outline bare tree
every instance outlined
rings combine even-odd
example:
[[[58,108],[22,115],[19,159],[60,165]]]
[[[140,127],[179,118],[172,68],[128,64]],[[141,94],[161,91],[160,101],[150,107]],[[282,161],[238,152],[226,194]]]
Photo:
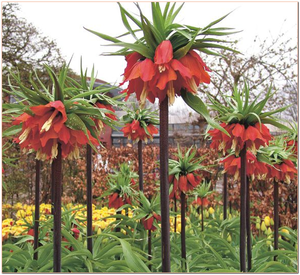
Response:
[[[220,95],[224,94],[231,95],[234,85],[237,85],[241,90],[245,80],[249,86],[252,95],[255,96],[259,95],[264,96],[271,84],[273,89],[278,91],[266,107],[269,108],[280,107],[284,105],[294,104],[295,106],[284,112],[283,116],[288,119],[292,119],[297,120],[297,112],[295,108],[297,104],[297,45],[290,39],[286,39],[284,33],[273,39],[264,39],[262,42],[258,37],[252,42],[259,43],[259,52],[250,55],[246,53],[238,54],[226,51],[220,51],[225,57],[209,57],[206,61],[212,71],[211,85],[200,85],[199,90],[204,101],[206,92],[215,99],[222,100]],[[238,51],[238,43],[230,46]]]
[[[43,77],[43,64],[47,63],[49,65],[53,67],[60,67],[65,62],[55,41],[41,35],[35,26],[25,20],[25,19],[17,17],[16,13],[19,9],[18,3],[8,3],[3,5],[2,10],[2,84],[7,85],[7,76],[10,69],[18,70],[25,82],[29,78],[29,73],[35,70],[39,71],[39,76]]]

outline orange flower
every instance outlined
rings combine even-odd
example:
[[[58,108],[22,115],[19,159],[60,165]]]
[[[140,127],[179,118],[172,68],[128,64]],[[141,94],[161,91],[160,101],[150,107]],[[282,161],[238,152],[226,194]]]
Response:
[[[192,203],[192,204],[196,204],[200,206],[202,205],[204,206],[208,206],[209,202],[207,199],[208,198],[202,198],[198,197],[196,201],[195,199]]]
[[[256,175],[259,179],[266,175],[268,171],[266,167],[266,164],[257,160],[255,156],[251,151],[247,151],[246,155],[246,159],[247,165],[246,173],[248,177],[252,177],[253,180]],[[241,162],[241,158],[233,155],[230,155],[221,161],[222,164],[223,162],[224,168],[224,172],[228,173],[229,175],[233,175],[235,180],[239,179],[240,174]]]
[[[229,124],[223,123],[219,124],[229,133],[230,137],[229,137],[219,130],[215,129],[208,131],[208,133],[212,138],[212,142],[210,147],[219,151],[223,151],[224,156],[226,154],[227,150],[231,149],[235,151],[235,155],[239,156],[240,151],[245,147],[255,153],[260,146],[264,146],[268,144],[272,137],[270,134],[269,129],[263,124],[259,124],[258,122],[253,126],[250,125],[246,127],[242,124],[237,123]]]
[[[106,109],[114,113],[115,113],[115,111],[112,107],[111,105],[103,104],[99,102],[98,103],[97,101],[96,106],[101,109]],[[105,115],[113,120],[115,120],[116,122],[117,118],[116,115],[109,113],[105,113]]]
[[[131,93],[135,93],[142,106],[144,106],[146,98],[151,102],[154,103],[155,98],[158,98],[160,103],[168,95],[170,104],[173,104],[175,99],[175,95],[180,95],[180,90],[185,89],[192,93],[197,93],[197,86],[202,82],[209,83],[210,79],[207,67],[197,53],[192,50],[185,56],[179,60],[173,58],[173,48],[171,43],[169,40],[165,40],[158,45],[155,52],[154,63],[151,59],[146,58],[135,52],[126,56],[127,66],[124,73],[124,81],[120,85],[124,84],[125,82],[129,81],[129,85],[123,92],[127,93],[127,99]]]
[[[180,191],[184,192],[184,193],[188,191],[192,190],[199,184],[201,180],[200,178],[196,178],[193,173],[188,173],[187,175],[183,175],[179,177],[178,187]]]
[[[132,203],[129,198],[125,195],[124,194],[124,198],[120,197],[119,194],[119,193],[114,192],[116,193],[112,193],[114,194],[109,195],[109,208],[113,208],[117,209],[124,205],[125,204],[132,204]]]
[[[153,135],[158,133],[158,129],[153,125],[151,124],[147,125],[147,132],[148,130],[149,134],[146,133],[143,127],[141,127],[140,123],[138,120],[134,120],[130,123],[127,123],[121,130],[124,134],[125,137],[128,137],[128,139],[132,139],[134,141],[144,140],[146,142],[149,140],[147,139],[153,140]]]
[[[290,184],[290,181],[294,179],[296,174],[297,174],[297,170],[295,167],[294,163],[291,161],[286,159],[280,164],[275,164],[273,168],[271,165],[267,165],[268,171],[268,176],[269,178],[273,178],[277,181],[282,181],[287,183]]]
[[[35,106],[30,108],[34,115],[32,116],[25,113],[16,118],[12,124],[17,125],[23,123],[20,136],[13,141],[19,143],[21,148],[29,149],[34,149],[37,153],[36,158],[43,160],[56,158],[57,154],[58,143],[61,143],[62,153],[62,157],[77,158],[79,157],[79,147],[90,142],[83,131],[70,129],[65,124],[67,117],[63,103],[60,101],[55,101],[44,105]],[[88,133],[89,138],[93,144],[97,145],[98,141],[92,137],[89,131]]]
[[[148,217],[142,218],[142,222],[145,229],[148,230],[155,231],[157,229],[154,225],[154,223],[153,225],[154,220],[161,221],[161,216],[155,213],[153,213],[152,212],[153,216],[146,218]]]

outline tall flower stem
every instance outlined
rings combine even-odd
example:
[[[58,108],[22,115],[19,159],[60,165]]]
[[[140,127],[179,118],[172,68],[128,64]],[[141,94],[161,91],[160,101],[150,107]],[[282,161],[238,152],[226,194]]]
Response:
[[[169,197],[168,174],[168,96],[160,103],[160,182],[161,204],[161,213],[162,245],[162,272],[170,272],[170,233],[169,210]]]
[[[279,206],[278,189],[278,182],[274,180],[274,250],[278,250],[278,243],[279,219],[278,204]],[[274,261],[277,261],[277,256],[274,256]]]
[[[252,249],[251,230],[251,225],[250,212],[251,214],[250,207],[250,184],[249,177],[247,177],[247,189],[246,208],[246,218],[247,236],[247,255],[248,267],[248,271],[250,271],[252,267]]]
[[[148,258],[149,262],[152,258],[152,250],[151,248],[152,244],[151,237],[152,239],[151,234],[151,230],[148,230],[148,256],[149,254]],[[149,264],[149,269],[151,272],[151,264]]]
[[[186,249],[185,224],[186,226],[185,217],[185,208],[186,196],[182,191],[181,193],[181,256],[183,260],[182,265],[183,272],[185,269],[186,271]]]
[[[39,232],[38,234],[39,226],[40,213],[39,209],[40,191],[40,173],[41,161],[37,160],[36,161],[36,171],[35,190],[35,212],[34,231],[34,250],[36,250],[38,248],[39,244]],[[34,259],[37,260],[38,258],[38,253],[36,252],[34,252]]]
[[[227,183],[227,173],[225,173],[223,177],[223,218],[224,220],[227,219],[227,210],[228,200]]]
[[[247,186],[246,165],[246,147],[245,147],[241,150],[240,154],[241,160],[241,174],[240,172],[241,178],[240,199],[240,271],[245,272],[246,272],[246,207],[247,191],[246,184]]]
[[[86,165],[87,185],[87,248],[92,254],[92,237],[91,239],[92,233],[92,149],[90,145],[87,145],[86,152]]]
[[[54,173],[55,169],[54,168],[54,163],[52,160],[51,167],[51,215],[54,215],[54,177],[55,179]]]
[[[58,153],[56,159],[53,160],[53,167],[52,165],[53,173],[53,192],[54,200],[53,202],[54,206],[53,210],[54,218],[53,241],[53,265],[54,263],[53,270],[55,272],[61,272],[61,198],[62,176],[62,160],[61,145],[62,144],[58,143],[58,149],[57,147]]]
[[[174,231],[176,234],[177,226],[177,200],[175,195],[174,198],[174,210],[175,214],[174,223]]]
[[[201,205],[201,229],[203,233],[204,230],[204,213],[203,202]]]
[[[138,170],[139,176],[139,189],[142,193],[143,191],[143,163],[142,146],[142,140],[139,140],[138,143],[138,160],[139,166]]]

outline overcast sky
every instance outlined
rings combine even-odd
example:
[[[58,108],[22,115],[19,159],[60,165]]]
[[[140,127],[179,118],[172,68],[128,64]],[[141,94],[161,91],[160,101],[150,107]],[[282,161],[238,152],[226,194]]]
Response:
[[[71,67],[74,71],[79,72],[80,66],[80,56],[83,60],[83,67],[91,71],[93,64],[98,73],[97,77],[108,82],[118,84],[122,79],[122,75],[126,64],[123,57],[114,57],[100,56],[104,52],[115,51],[120,48],[101,46],[109,43],[90,33],[83,28],[84,27],[113,36],[116,36],[125,32],[117,3],[113,1],[107,2],[53,2],[20,2],[20,9],[19,16],[23,17],[36,26],[43,35],[55,40],[67,62],[73,56]],[[231,36],[233,40],[240,39],[239,50],[246,54],[259,50],[254,42],[254,38],[257,34],[261,39],[275,37],[280,33],[285,32],[287,38],[291,37],[297,41],[297,2],[245,2],[241,1],[231,2],[220,1],[216,2],[207,2],[191,1],[186,3],[177,18],[176,22],[196,26],[201,28],[229,12],[233,11],[226,19],[217,25],[221,27],[231,27],[244,32]],[[133,3],[120,1],[125,8],[133,14],[137,14],[137,9]],[[150,12],[151,6],[150,2],[140,3],[143,12],[151,19]]]

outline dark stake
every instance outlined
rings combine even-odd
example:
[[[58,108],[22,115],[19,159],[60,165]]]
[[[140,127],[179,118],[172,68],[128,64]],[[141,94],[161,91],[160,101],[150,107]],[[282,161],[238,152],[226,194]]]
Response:
[[[52,165],[53,173],[53,193],[54,199],[53,203],[54,203],[53,211],[54,217],[53,240],[53,257],[54,261],[53,272],[61,272],[61,198],[62,176],[62,163],[61,146],[59,142],[57,147],[58,152],[57,156],[53,161],[53,167]]]
[[[274,250],[278,250],[278,241],[279,219],[279,215],[278,208],[279,204],[278,193],[278,182],[276,181],[274,181]],[[274,256],[274,261],[277,261],[277,256]]]
[[[162,272],[170,272],[170,233],[169,210],[169,195],[168,172],[168,96],[160,103],[160,183],[161,205],[161,213],[162,221],[161,219],[162,241]]]
[[[242,272],[246,272],[246,207],[247,191],[246,184],[247,186],[246,171],[246,147],[244,146],[240,153],[241,161],[241,174],[240,172],[241,178],[240,199],[240,271]]]
[[[138,160],[139,166],[138,170],[139,176],[139,189],[142,193],[143,191],[143,162],[142,145],[142,140],[139,140],[138,145]]]
[[[183,272],[185,269],[186,271],[186,247],[185,230],[185,224],[186,226],[185,217],[185,204],[186,196],[182,191],[181,194],[181,256],[183,260],[182,265]]]
[[[224,220],[227,219],[227,208],[228,202],[227,181],[227,173],[224,173],[223,180],[223,218]]]
[[[41,162],[38,160],[36,160],[36,172],[35,191],[35,212],[34,231],[34,250],[36,250],[39,246],[39,232],[38,234],[39,226],[40,213],[39,209],[40,191],[40,174]],[[38,258],[38,252],[35,251],[34,254],[34,259],[37,260]]]
[[[251,229],[251,225],[250,212],[251,214],[250,207],[250,182],[248,176],[247,178],[247,189],[246,208],[246,218],[247,236],[247,255],[248,267],[248,271],[250,271],[252,267],[252,241],[251,236],[252,238]]]
[[[87,248],[92,254],[92,237],[91,239],[92,233],[92,149],[90,145],[87,145],[86,152],[86,162],[87,186]]]

